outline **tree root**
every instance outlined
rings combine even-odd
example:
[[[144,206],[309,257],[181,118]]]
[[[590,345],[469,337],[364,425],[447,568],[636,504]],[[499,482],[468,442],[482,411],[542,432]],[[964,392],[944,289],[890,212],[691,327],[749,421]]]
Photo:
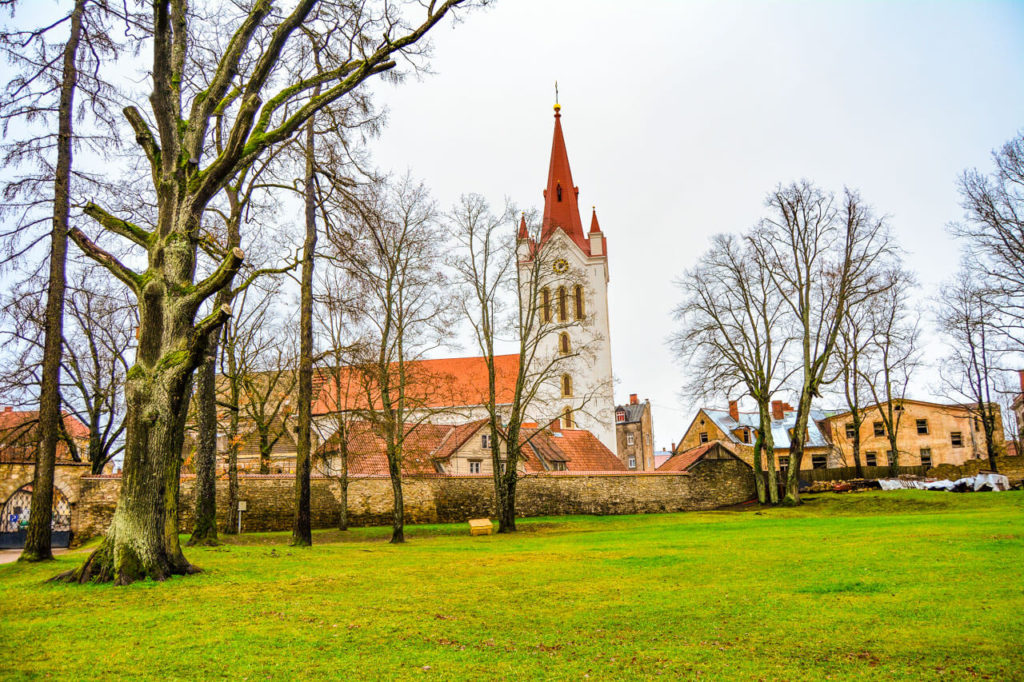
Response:
[[[51,577],[48,582],[75,584],[102,583],[112,583],[117,586],[129,585],[134,582],[149,579],[162,582],[173,575],[190,575],[202,572],[199,568],[182,559],[173,566],[164,556],[148,563],[143,561],[133,549],[124,546],[116,553],[113,541],[109,536],[86,560],[80,567]]]

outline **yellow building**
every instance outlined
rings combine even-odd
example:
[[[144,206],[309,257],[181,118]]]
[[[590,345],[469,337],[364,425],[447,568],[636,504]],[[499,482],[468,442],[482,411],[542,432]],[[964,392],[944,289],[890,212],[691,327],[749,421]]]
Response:
[[[899,416],[897,432],[898,466],[936,466],[940,464],[960,465],[968,460],[988,457],[984,429],[970,406],[955,404],[944,404],[905,399],[895,408]],[[862,409],[863,419],[860,436],[862,464],[866,466],[885,466],[889,464],[890,445],[881,416],[875,405]],[[854,466],[852,445],[854,433],[850,410],[827,417],[826,435],[830,437],[836,456],[843,462],[838,466]],[[994,440],[999,454],[1004,454],[1004,439],[1002,422],[998,408]]]
[[[756,440],[759,423],[757,412],[739,412],[737,401],[730,401],[728,409],[701,408],[680,441],[673,449],[674,455],[700,446],[705,443],[716,441],[727,443],[736,454],[749,465],[753,465],[753,446]],[[829,443],[821,428],[826,416],[824,412],[813,408],[810,416],[801,469],[826,468],[843,465],[836,461]],[[777,469],[788,468],[791,436],[796,420],[796,412],[793,407],[781,401],[773,401],[771,426]]]

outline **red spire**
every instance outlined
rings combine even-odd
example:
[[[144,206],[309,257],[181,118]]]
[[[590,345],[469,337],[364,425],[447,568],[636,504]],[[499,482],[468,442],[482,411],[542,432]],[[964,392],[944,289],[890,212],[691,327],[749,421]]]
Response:
[[[592,219],[590,229],[590,233],[601,232],[600,228],[596,214],[596,207],[592,207],[593,211],[592,215]]]
[[[521,220],[518,235],[518,239],[528,239],[529,237],[525,219],[525,211],[521,216]]]
[[[545,201],[542,226],[542,242],[548,238],[556,228],[561,228],[585,253],[589,254],[589,244],[584,235],[578,205],[578,189],[573,183],[570,167],[560,121],[560,105],[555,104],[555,123],[547,186],[544,193]]]

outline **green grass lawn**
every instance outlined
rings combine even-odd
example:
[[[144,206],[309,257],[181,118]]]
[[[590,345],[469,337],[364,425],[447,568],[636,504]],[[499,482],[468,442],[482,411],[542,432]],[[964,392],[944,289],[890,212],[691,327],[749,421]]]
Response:
[[[74,553],[46,566],[0,565],[0,676],[78,678],[138,677],[187,678],[401,677],[604,678],[656,676],[756,679],[1024,677],[1024,493],[957,494],[916,491],[816,496],[801,508],[635,516],[530,519],[515,536],[469,537],[465,524],[411,527],[406,546],[389,546],[383,528],[320,532],[312,549],[289,549],[287,534],[246,534],[228,545],[186,552],[204,574],[126,587],[51,585],[43,580],[83,560]]]

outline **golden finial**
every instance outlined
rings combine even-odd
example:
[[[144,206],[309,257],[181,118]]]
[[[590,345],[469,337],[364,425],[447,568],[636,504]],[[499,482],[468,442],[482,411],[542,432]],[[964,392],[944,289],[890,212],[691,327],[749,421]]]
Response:
[[[558,84],[556,79],[555,84],[555,98],[554,111],[559,112],[561,107],[558,101]]]

